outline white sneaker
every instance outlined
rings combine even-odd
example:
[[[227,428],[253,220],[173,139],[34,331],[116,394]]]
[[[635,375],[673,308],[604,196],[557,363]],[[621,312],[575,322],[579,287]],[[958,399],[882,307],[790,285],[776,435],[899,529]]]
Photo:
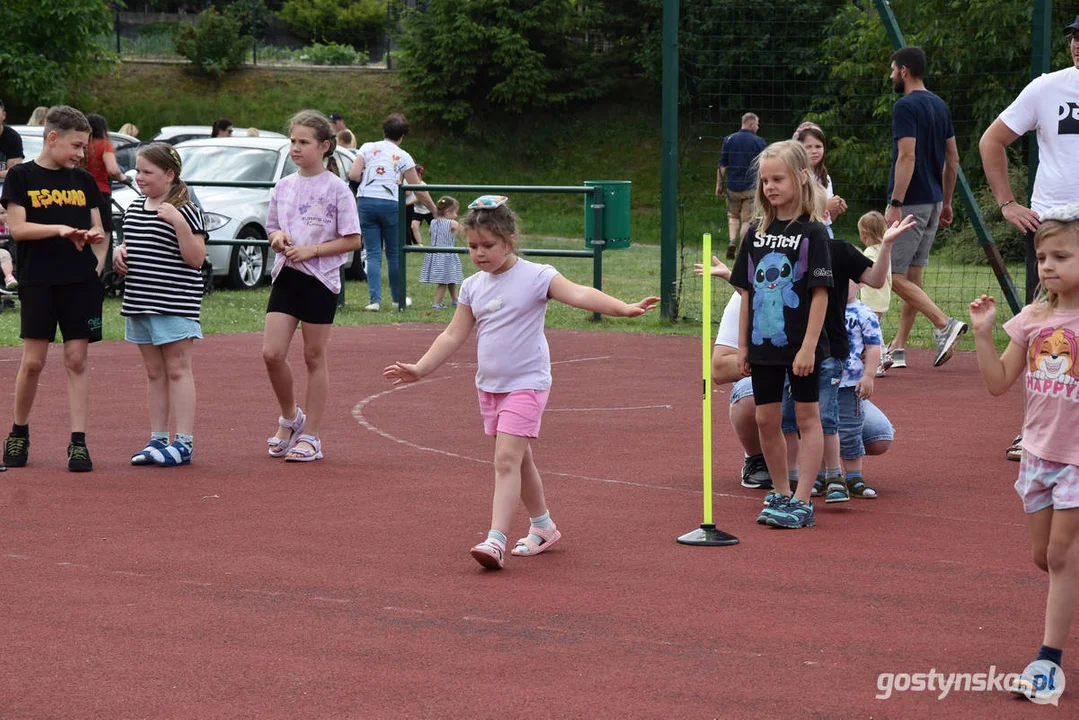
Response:
[[[380,303],[374,302],[365,306],[364,309],[366,311],[376,312],[380,311]]]
[[[412,299],[410,297],[406,296],[405,301],[405,307],[407,308],[411,307],[412,303]],[[396,307],[398,306],[398,302],[394,301],[392,306]]]

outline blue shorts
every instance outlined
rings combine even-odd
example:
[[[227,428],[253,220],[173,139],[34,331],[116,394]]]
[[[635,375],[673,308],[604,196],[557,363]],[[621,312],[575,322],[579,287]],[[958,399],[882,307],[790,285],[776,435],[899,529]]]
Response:
[[[745,377],[740,379],[733,385],[730,396],[730,403],[732,406],[746,397],[751,397],[753,393],[752,386],[752,382],[750,377]]]
[[[200,323],[192,318],[170,315],[141,314],[126,317],[125,340],[137,344],[150,344],[158,346],[187,339],[203,339]]]
[[[819,411],[823,433],[827,435],[835,435],[838,431],[838,412],[837,393],[844,365],[837,359],[833,357],[828,357],[821,362],[819,369]],[[782,412],[782,433],[789,434],[798,432],[794,402],[789,392],[784,392]]]
[[[838,394],[840,457],[847,460],[859,459],[865,455],[865,445],[877,441],[894,439],[894,428],[883,413],[868,400],[859,399],[855,386],[840,388]]]

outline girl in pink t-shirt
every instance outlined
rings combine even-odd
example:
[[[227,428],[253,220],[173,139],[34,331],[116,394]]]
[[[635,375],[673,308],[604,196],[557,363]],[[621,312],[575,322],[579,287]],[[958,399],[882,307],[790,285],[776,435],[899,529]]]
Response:
[[[992,338],[996,312],[994,299],[985,295],[971,303],[970,310],[980,371],[991,394],[1002,395],[1025,371],[1026,395],[1022,458],[1016,487],[1027,515],[1035,563],[1050,576],[1042,647],[1036,657],[1010,689],[1033,699],[1056,697],[1050,695],[1079,598],[1079,432],[1079,298],[1079,203],[1056,208],[1043,214],[1034,239],[1040,284],[1039,297],[1003,326],[1011,341],[998,359]]]
[[[290,120],[290,157],[300,170],[278,182],[271,196],[267,225],[271,247],[277,254],[272,272],[273,282],[265,321],[263,359],[281,410],[276,434],[268,438],[269,454],[289,461],[308,462],[323,458],[319,431],[328,393],[329,377],[326,348],[335,315],[340,284],[339,271],[349,252],[360,250],[362,244],[358,214],[349,188],[338,174],[334,157],[335,135],[328,120],[316,111],[304,110]],[[307,372],[306,415],[295,402],[292,372],[287,356],[291,340],[301,322]]]
[[[568,305],[613,316],[636,317],[655,307],[660,299],[650,296],[630,306],[595,289],[569,282],[551,266],[533,263],[518,256],[516,218],[502,196],[482,196],[469,205],[469,212],[463,222],[472,263],[481,271],[464,280],[453,319],[416,364],[396,363],[384,369],[384,376],[395,385],[417,381],[435,370],[457,350],[476,327],[478,343],[476,385],[486,434],[495,437],[495,487],[491,526],[487,539],[471,549],[471,556],[487,569],[502,569],[510,525],[519,503],[523,503],[531,519],[528,535],[518,540],[511,554],[528,557],[547,551],[561,536],[547,509],[541,477],[532,456],[531,439],[537,438],[551,383],[549,350],[543,333],[547,299],[556,299]]]

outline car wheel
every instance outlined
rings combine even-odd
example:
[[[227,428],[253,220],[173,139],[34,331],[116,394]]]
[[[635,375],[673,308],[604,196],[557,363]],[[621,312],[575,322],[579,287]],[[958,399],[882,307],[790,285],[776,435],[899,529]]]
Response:
[[[345,279],[351,281],[367,281],[366,266],[366,250],[362,249],[354,253],[353,261],[350,267],[345,269]]]
[[[230,286],[237,289],[247,289],[255,287],[262,281],[266,266],[268,247],[256,245],[238,245],[233,248],[231,255],[228,274]],[[264,239],[255,228],[244,228],[236,239]]]

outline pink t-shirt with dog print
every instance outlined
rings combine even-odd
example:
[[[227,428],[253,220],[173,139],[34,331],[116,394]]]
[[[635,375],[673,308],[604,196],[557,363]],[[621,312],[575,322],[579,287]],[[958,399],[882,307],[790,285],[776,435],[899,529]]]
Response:
[[[1026,349],[1025,399],[1025,419],[1022,442],[1024,450],[1042,459],[1079,466],[1079,345],[1079,311],[1055,311],[1047,315],[1042,310],[1028,305],[1016,316],[1004,324],[1004,328],[1010,339]]]

